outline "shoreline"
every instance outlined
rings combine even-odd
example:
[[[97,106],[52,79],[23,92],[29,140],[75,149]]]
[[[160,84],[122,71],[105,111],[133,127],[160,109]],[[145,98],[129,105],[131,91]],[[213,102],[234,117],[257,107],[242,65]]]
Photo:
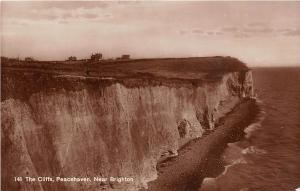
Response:
[[[178,156],[166,159],[157,164],[158,175],[157,179],[148,183],[148,189],[142,189],[139,191],[198,191],[205,177],[216,177],[224,171],[224,166],[220,158],[221,155],[228,143],[240,140],[245,134],[243,130],[254,120],[259,110],[256,100],[252,99],[247,99],[238,104],[234,109],[221,119],[219,121],[216,125],[216,129],[205,135],[189,142],[178,151]]]

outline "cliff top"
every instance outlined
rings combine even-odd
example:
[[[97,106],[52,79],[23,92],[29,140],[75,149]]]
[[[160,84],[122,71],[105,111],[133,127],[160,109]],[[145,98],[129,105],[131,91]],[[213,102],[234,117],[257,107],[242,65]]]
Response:
[[[69,61],[57,62],[35,61],[30,62],[20,61],[1,62],[1,100],[12,98],[17,98],[27,100],[34,93],[42,91],[55,91],[59,89],[63,89],[69,91],[76,91],[84,89],[92,90],[109,86],[116,83],[120,83],[127,87],[155,86],[182,87],[190,87],[201,86],[205,84],[219,82],[226,73],[237,71],[245,71],[249,70],[245,64],[234,58],[228,57],[203,57],[199,58],[146,59],[112,61],[89,62],[85,61]]]
[[[214,79],[219,77],[226,73],[236,71],[245,71],[249,69],[244,63],[235,58],[217,56],[213,57],[203,57],[181,58],[142,59],[118,60],[103,60],[98,62],[78,61],[33,61],[29,62],[21,61],[2,62],[2,69],[7,70],[14,70],[32,72],[38,72],[57,75],[69,75],[74,76],[114,78],[156,78],[179,79],[185,79],[189,80],[198,79]]]

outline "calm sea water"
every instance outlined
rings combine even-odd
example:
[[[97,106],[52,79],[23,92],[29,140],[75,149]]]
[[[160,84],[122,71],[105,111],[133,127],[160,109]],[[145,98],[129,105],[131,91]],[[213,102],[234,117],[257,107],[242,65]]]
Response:
[[[245,130],[246,136],[242,141],[229,144],[223,155],[223,159],[226,165],[226,170],[221,175],[216,178],[206,179],[203,184],[212,184],[208,190],[229,191],[293,191],[300,187],[300,68],[275,68],[271,69],[254,69],[253,74],[255,87],[262,110],[256,122]]]

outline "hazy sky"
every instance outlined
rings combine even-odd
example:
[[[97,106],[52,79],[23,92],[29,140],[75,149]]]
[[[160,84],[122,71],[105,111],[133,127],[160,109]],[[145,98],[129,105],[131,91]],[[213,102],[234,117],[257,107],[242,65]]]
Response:
[[[161,2],[1,2],[2,38],[2,56],[19,57],[31,56],[41,60],[62,60],[72,55],[82,58],[88,58],[92,52],[101,51],[105,58],[116,57],[122,54],[131,54],[134,58],[147,57],[176,57],[221,55],[237,57],[252,66],[259,65],[300,65],[300,2]]]

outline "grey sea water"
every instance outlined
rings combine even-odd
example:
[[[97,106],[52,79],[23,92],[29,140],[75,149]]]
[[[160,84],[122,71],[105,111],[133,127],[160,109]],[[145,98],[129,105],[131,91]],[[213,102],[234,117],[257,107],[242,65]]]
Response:
[[[210,184],[206,190],[231,191],[293,191],[300,187],[300,68],[260,68],[253,70],[253,75],[255,88],[258,95],[258,100],[262,110],[258,117],[257,121],[245,129],[246,134],[244,139],[238,142],[229,144],[222,157],[226,167],[224,172],[216,178],[207,178],[202,184]]]

